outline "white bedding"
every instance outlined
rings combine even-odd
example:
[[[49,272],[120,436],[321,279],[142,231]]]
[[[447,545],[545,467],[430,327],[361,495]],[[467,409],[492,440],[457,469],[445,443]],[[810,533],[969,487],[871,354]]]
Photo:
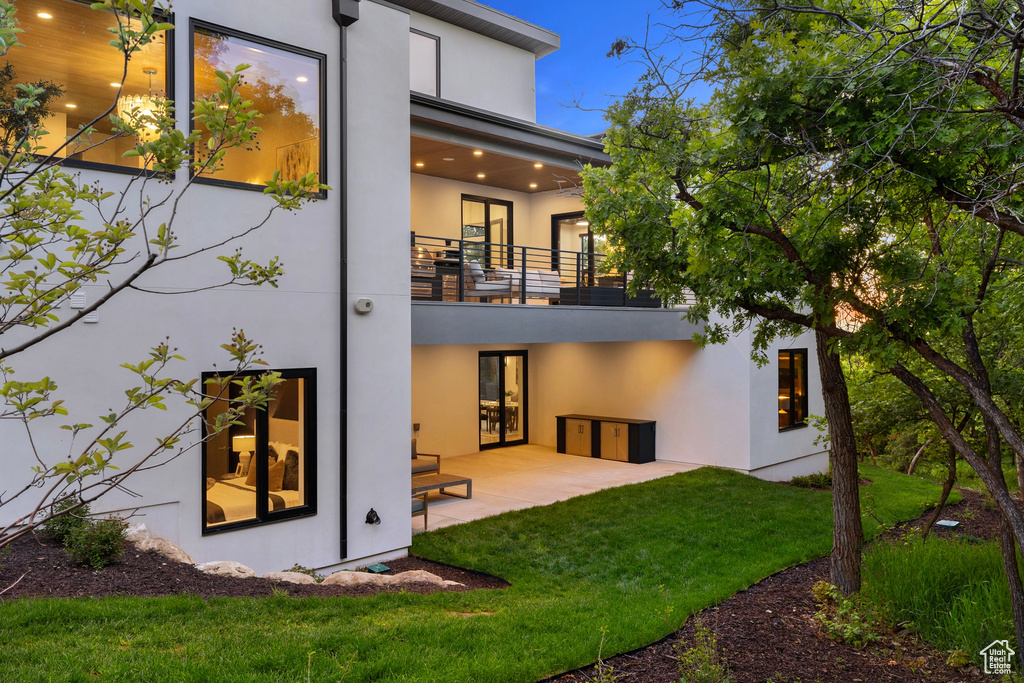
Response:
[[[219,481],[206,491],[207,507],[207,525],[231,522],[254,518],[256,513],[256,492],[254,486],[246,486],[244,476],[234,479]],[[299,491],[291,490],[270,492],[268,506],[273,511],[302,505],[302,499]]]

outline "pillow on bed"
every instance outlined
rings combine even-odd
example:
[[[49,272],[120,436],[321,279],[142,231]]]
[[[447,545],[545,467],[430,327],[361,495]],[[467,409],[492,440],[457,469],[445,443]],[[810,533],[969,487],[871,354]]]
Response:
[[[254,455],[250,465],[248,474],[245,480],[245,486],[256,486],[257,467],[254,465],[255,457]]]
[[[285,470],[286,460],[282,459],[269,467],[268,474],[268,491],[281,491]]]
[[[208,490],[212,488],[217,482],[217,480],[216,479],[211,477],[207,477],[206,482],[206,489]]]
[[[298,453],[294,450],[288,450],[287,454],[284,459],[285,464],[282,485],[282,490],[299,490],[299,460]]]
[[[270,465],[276,462],[281,458],[279,458],[278,451],[275,444],[269,444],[268,451]]]

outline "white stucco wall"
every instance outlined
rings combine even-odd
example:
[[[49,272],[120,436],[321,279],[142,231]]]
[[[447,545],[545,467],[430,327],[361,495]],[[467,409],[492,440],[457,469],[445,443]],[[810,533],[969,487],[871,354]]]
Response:
[[[410,294],[408,282],[409,162],[408,15],[374,3],[361,3],[361,19],[349,28],[348,59],[349,89],[347,110],[349,135],[349,301],[345,311],[349,318],[349,501],[349,558],[403,550],[410,542],[408,482],[408,439],[410,431]],[[374,300],[374,310],[367,315],[354,313],[353,303],[361,296]],[[378,526],[364,524],[363,519],[372,506],[383,520]]]
[[[297,214],[277,213],[261,231],[225,248],[244,247],[246,256],[261,260],[278,254],[287,270],[278,288],[235,288],[173,297],[127,292],[101,308],[98,324],[80,324],[14,360],[19,376],[26,379],[46,374],[56,379],[75,421],[99,422],[96,416],[123,404],[123,391],[133,380],[118,364],[143,360],[149,347],[167,338],[187,360],[175,367],[175,375],[186,379],[229,364],[219,345],[229,340],[233,326],[260,342],[269,367],[317,369],[317,515],[202,537],[202,462],[197,448],[157,471],[134,474],[128,486],[140,499],[116,493],[95,506],[98,511],[139,509],[152,532],[178,543],[198,561],[235,559],[261,572],[284,569],[296,562],[311,567],[337,566],[341,559],[341,385],[347,381],[350,408],[348,438],[348,565],[362,558],[402,554],[410,541],[406,459],[410,414],[408,251],[409,183],[408,15],[374,3],[362,3],[362,18],[349,29],[349,98],[344,109],[349,126],[347,207],[343,205],[341,188],[341,30],[330,16],[330,3],[302,0],[288,4],[232,0],[216,3],[182,0],[175,4],[175,21],[183,28],[191,17],[326,54],[328,168],[325,181],[335,189]],[[196,185],[178,208],[177,226],[183,248],[235,233],[262,220],[271,203],[260,192]],[[138,284],[164,290],[195,287],[223,280],[227,270],[212,254],[155,272]],[[31,462],[19,425],[0,422],[0,458],[7,473],[28,472]],[[186,414],[173,404],[168,412],[148,411],[130,425],[137,452]],[[175,32],[176,99],[186,102],[190,62],[187,27]],[[341,212],[348,212],[350,240],[349,301],[340,300]],[[67,451],[67,431],[44,430],[36,443],[48,453]],[[127,181],[123,175],[82,171],[82,178],[115,190]],[[349,318],[349,367],[341,368],[341,314]],[[351,302],[365,295],[377,303],[369,317],[355,314]],[[384,523],[370,528],[361,521],[371,506],[379,512]],[[86,288],[90,301],[105,288]],[[187,179],[180,173],[175,186],[182,187]],[[167,190],[153,186],[154,198]]]
[[[440,38],[440,98],[532,122],[536,120],[535,97],[534,54],[462,28],[448,24],[434,18],[414,12],[411,16],[411,27]]]

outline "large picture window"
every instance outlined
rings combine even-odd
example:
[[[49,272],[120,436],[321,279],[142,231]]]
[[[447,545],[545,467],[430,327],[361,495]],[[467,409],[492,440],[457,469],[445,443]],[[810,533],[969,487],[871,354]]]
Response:
[[[92,10],[88,4],[69,0],[18,0],[17,7],[22,32],[17,38],[25,47],[13,47],[5,57],[6,61],[0,68],[0,96],[7,103],[19,95],[16,84],[47,84],[64,89],[62,94],[56,94],[45,103],[46,115],[40,123],[47,132],[40,140],[38,152],[68,159],[71,165],[99,164],[138,171],[142,163],[141,157],[124,158],[123,154],[137,144],[136,136],[115,135],[109,119],[98,122],[93,133],[62,148],[68,137],[103,114],[115,103],[114,113],[128,119],[153,110],[155,100],[169,97],[167,34],[161,34],[131,57],[126,74],[122,55],[109,44],[112,36],[108,29],[118,21],[111,12]],[[17,131],[0,129],[3,148],[10,149],[17,141]]]
[[[806,426],[806,421],[808,409],[807,400],[807,350],[779,350],[778,399],[779,431]]]
[[[326,182],[325,146],[323,127],[326,59],[324,55],[258,38],[227,29],[192,21],[192,52],[193,56],[192,87],[193,100],[209,96],[218,91],[216,71],[232,72],[239,64],[251,65],[243,74],[240,95],[263,115],[256,123],[261,128],[251,149],[230,149],[225,158],[223,171],[200,175],[200,181],[263,189],[263,181],[271,179],[275,170],[280,170],[282,180],[295,180],[312,172],[320,182]]]
[[[203,440],[204,532],[239,527],[315,513],[316,413],[315,388],[315,370],[280,370],[283,380],[267,410],[247,410],[241,423]],[[222,398],[212,403],[206,410],[204,426],[212,424],[216,417],[228,409],[229,400],[237,396],[239,387],[229,384],[222,393]],[[217,380],[217,375],[209,372],[203,376],[204,382]],[[215,384],[208,387],[209,394],[219,388]]]

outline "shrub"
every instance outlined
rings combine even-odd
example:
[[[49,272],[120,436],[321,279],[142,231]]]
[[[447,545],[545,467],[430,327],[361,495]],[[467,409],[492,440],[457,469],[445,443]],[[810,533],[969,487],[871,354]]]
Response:
[[[296,563],[289,569],[286,571],[304,574],[313,578],[318,583],[322,583],[326,577],[313,569]]]
[[[832,477],[831,472],[821,472],[803,476],[796,476],[791,479],[791,484],[799,487],[815,489],[832,489]]]
[[[876,619],[862,611],[854,601],[843,596],[837,588],[823,581],[819,581],[812,588],[812,594],[819,609],[814,618],[820,622],[830,638],[846,643],[858,648],[881,639],[875,628]]]
[[[681,652],[682,643],[676,645],[677,654],[679,665],[680,683],[732,683],[732,678],[725,660],[720,657],[715,634],[697,617],[694,621],[694,646]]]
[[[76,496],[67,496],[56,501],[51,507],[51,514],[55,515],[44,526],[44,531],[50,535],[53,539],[62,544],[66,544],[68,539],[74,531],[88,524],[88,517],[90,513],[90,508],[88,504],[83,505],[72,512],[66,512],[72,507],[80,503],[80,499]]]
[[[126,525],[119,517],[97,520],[87,520],[68,535],[64,543],[66,552],[75,562],[90,566],[94,569],[100,569],[121,559],[124,550]]]

